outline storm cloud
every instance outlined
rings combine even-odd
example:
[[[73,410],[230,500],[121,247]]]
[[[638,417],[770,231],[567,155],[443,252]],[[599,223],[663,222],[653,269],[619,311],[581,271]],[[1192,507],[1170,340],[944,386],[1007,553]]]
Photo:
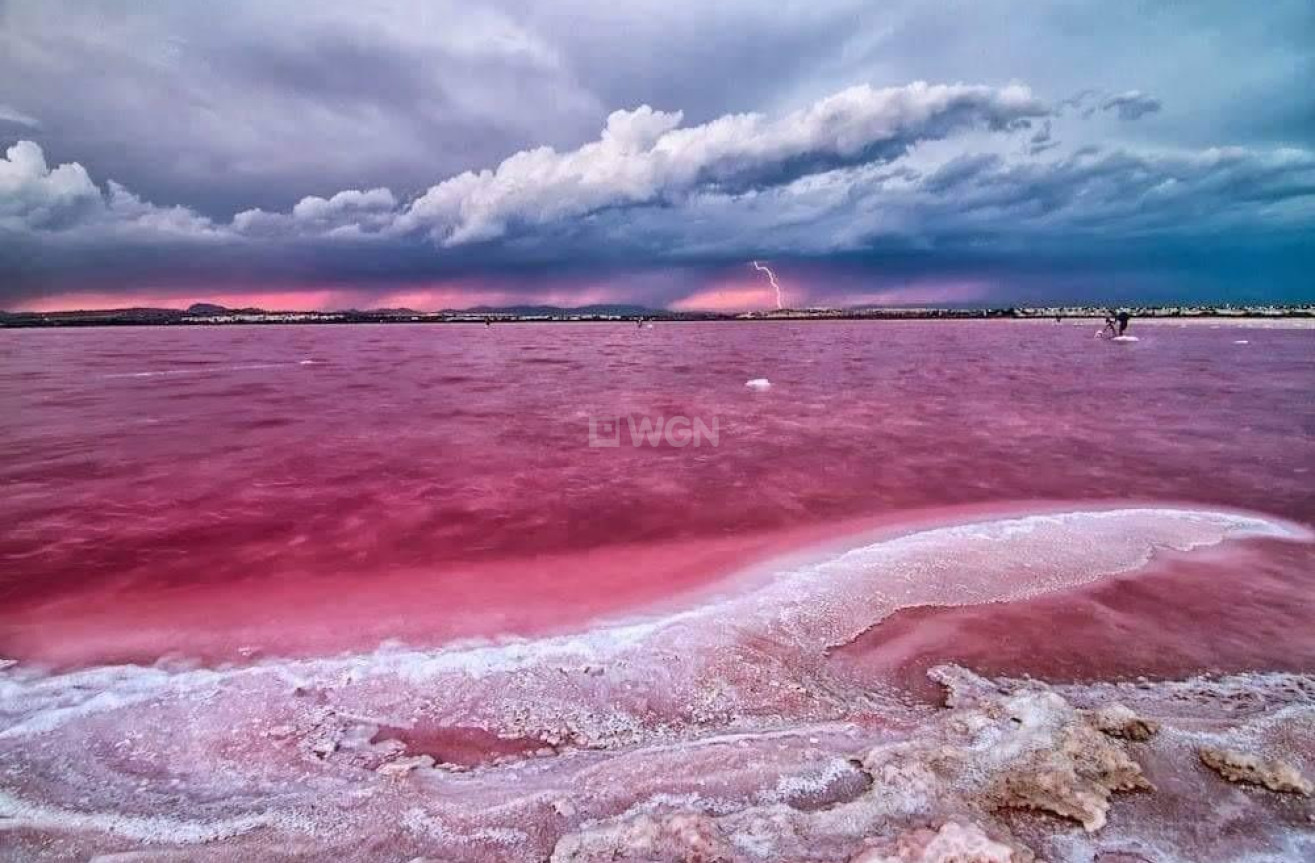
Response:
[[[201,299],[212,293],[351,290],[355,301],[459,284],[463,297],[549,294],[563,302],[600,293],[655,304],[686,302],[757,257],[813,280],[810,297],[863,295],[864,284],[906,296],[951,296],[911,286],[971,281],[977,302],[1045,295],[1071,300],[1116,272],[1124,289],[1152,296],[1313,298],[1302,240],[1315,226],[1312,99],[1293,74],[1313,70],[1310,6],[1282,1],[1240,17],[1222,3],[1148,13],[1081,2],[1005,16],[990,1],[951,13],[919,4],[839,2],[766,10],[759,4],[521,4],[327,4],[233,3],[221,15],[191,1],[155,7],[19,2],[0,5],[0,307],[20,307],[68,293]]]
[[[1114,111],[1120,119],[1127,121],[1135,121],[1147,115],[1160,111],[1162,106],[1159,100],[1139,91],[1134,90],[1107,98],[1100,105],[1102,111]]]

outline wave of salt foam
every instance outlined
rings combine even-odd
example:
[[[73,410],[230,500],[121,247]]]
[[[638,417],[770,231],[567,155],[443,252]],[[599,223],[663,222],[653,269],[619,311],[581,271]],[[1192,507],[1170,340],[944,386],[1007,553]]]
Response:
[[[421,649],[386,647],[370,652],[303,660],[268,660],[245,668],[179,669],[125,665],[48,676],[31,672],[0,674],[0,740],[45,731],[82,716],[127,708],[167,693],[201,692],[272,676],[290,686],[327,679],[358,682],[385,676],[416,686],[451,677],[506,687],[509,675],[627,661],[640,667],[659,645],[679,644],[681,649],[712,660],[747,637],[769,637],[794,654],[813,654],[850,639],[901,608],[925,605],[966,605],[1026,598],[1137,569],[1160,548],[1187,551],[1233,539],[1267,537],[1310,542],[1312,533],[1303,527],[1268,518],[1234,512],[1167,508],[1133,508],[1041,514],[939,527],[887,538],[784,571],[772,572],[764,581],[737,595],[653,619],[607,624],[573,635]],[[710,662],[692,662],[682,673],[667,668],[661,678],[668,685],[689,684],[688,675],[706,670]]]
[[[1235,512],[1161,508],[1139,508],[1032,515],[925,530],[865,546],[783,575],[760,597],[775,609],[774,618],[796,638],[820,648],[848,640],[895,611],[916,606],[959,606],[1018,600],[1070,588],[1143,567],[1159,548],[1184,552],[1234,539],[1265,537],[1309,541],[1312,534],[1302,526]],[[847,600],[840,605],[816,602],[818,585],[831,597]]]

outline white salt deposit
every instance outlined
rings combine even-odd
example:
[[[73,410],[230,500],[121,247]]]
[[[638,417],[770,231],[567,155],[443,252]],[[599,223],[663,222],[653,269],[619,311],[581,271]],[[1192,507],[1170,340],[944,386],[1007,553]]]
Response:
[[[745,576],[733,595],[676,613],[604,626],[574,635],[422,650],[399,647],[319,659],[273,660],[220,669],[122,666],[46,675],[20,664],[0,672],[0,856],[37,861],[204,843],[208,859],[268,859],[282,855],[362,861],[395,851],[396,858],[598,860],[592,850],[660,860],[660,849],[711,849],[731,860],[825,859],[845,860],[875,848],[895,860],[920,859],[900,850],[970,842],[1003,855],[1016,839],[1055,859],[1090,859],[1094,845],[1055,823],[1012,839],[989,802],[1003,770],[1038,770],[1033,757],[1081,717],[1074,707],[1101,707],[1107,690],[994,684],[964,673],[944,677],[966,695],[953,711],[936,711],[874,681],[852,678],[826,663],[826,653],[903,607],[984,603],[1033,596],[1138,569],[1159,549],[1183,552],[1251,536],[1309,542],[1305,528],[1239,512],[1148,507],[1041,514],[950,525],[897,535]],[[1236,860],[1291,839],[1282,814],[1260,797],[1244,801],[1250,830],[1220,852],[1193,844],[1227,783],[1202,784],[1196,757],[1178,758],[1186,733],[1284,758],[1309,772],[1315,746],[1315,681],[1286,674],[1231,683],[1253,694],[1256,714],[1238,717],[1228,695],[1185,701],[1180,684],[1157,684],[1116,698],[1161,723],[1162,733],[1138,748],[1191,778],[1176,785],[1201,796],[1173,804],[1202,810],[1183,830],[1153,806],[1121,826],[1119,812],[1097,806],[1087,823],[1156,838],[1158,860]],[[899,837],[908,817],[932,826],[926,835]],[[968,814],[977,826],[944,827],[953,812]],[[1227,693],[1225,685],[1201,683],[1194,692]],[[946,746],[962,761],[937,761]],[[1111,737],[1108,752],[1133,751]]]

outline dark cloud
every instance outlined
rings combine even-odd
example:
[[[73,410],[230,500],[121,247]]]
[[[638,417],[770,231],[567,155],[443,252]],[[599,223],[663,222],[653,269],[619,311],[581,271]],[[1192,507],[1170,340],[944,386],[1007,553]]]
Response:
[[[677,296],[683,284],[756,256],[914,278],[963,277],[966,264],[1001,284],[1043,261],[1056,279],[1138,263],[1130,284],[1204,284],[1196,244],[1253,262],[1255,281],[1272,252],[1275,293],[1312,290],[1290,265],[1292,241],[1311,230],[1315,96],[1293,82],[1315,66],[1315,14],[1307,1],[1281,0],[1241,13],[1234,4],[1051,4],[1021,16],[1000,0],[954,5],[848,0],[809,4],[491,0],[488,4],[239,0],[218,7],[193,0],[150,6],[105,0],[77,3],[0,0],[0,182],[0,304],[84,284],[111,292],[155,286],[327,285],[394,286],[460,277],[514,286],[540,279],[608,277],[650,297]],[[906,85],[921,79],[951,83],[920,89]],[[1233,269],[1213,251],[1216,272]]]
[[[1159,112],[1162,106],[1159,100],[1139,91],[1133,90],[1110,97],[1101,102],[1100,109],[1107,112],[1114,111],[1121,120],[1130,121],[1135,121],[1148,114]]]
[[[208,235],[214,232],[260,238],[307,235],[338,239],[425,233],[442,245],[453,246],[501,237],[512,229],[583,217],[614,207],[677,203],[700,190],[734,193],[767,188],[848,165],[888,161],[904,154],[913,145],[977,126],[996,131],[1017,128],[1048,111],[1025,87],[914,84],[899,88],[854,87],[776,119],[757,114],[730,114],[698,126],[682,126],[682,115],[642,108],[612,113],[598,140],[562,153],[544,146],[516,153],[491,170],[468,172],[443,180],[403,208],[388,188],[340,191],[329,197],[307,196],[284,214],[255,209],[239,212],[229,225],[216,228],[209,219],[181,208],[154,208],[112,181],[104,195],[79,162],[48,167],[41,147],[28,140],[14,145],[0,165],[0,179],[10,191],[6,205],[7,227],[17,231],[94,233],[130,223]]]
[[[700,285],[700,275],[758,257],[813,262],[816,267],[856,260],[883,278],[985,277],[999,283],[1003,271],[1027,272],[1042,262],[1070,282],[1076,267],[1089,274],[1120,270],[1134,260],[1159,273],[1177,254],[1186,285],[1215,279],[1193,262],[1206,247],[1219,273],[1229,271],[1225,258],[1256,260],[1267,248],[1280,249],[1288,261],[1309,232],[1315,187],[1315,154],[1299,150],[1255,151],[1240,148],[1152,153],[1086,147],[1063,158],[1041,160],[981,152],[934,162],[916,148],[892,162],[870,161],[751,188],[683,185],[696,171],[661,175],[679,195],[649,186],[619,207],[607,182],[585,199],[590,207],[566,206],[543,212],[537,190],[504,200],[477,185],[463,188],[478,205],[453,224],[398,202],[383,188],[305,199],[288,213],[243,213],[230,224],[217,224],[180,208],[156,208],[114,185],[102,193],[78,166],[47,167],[29,144],[0,164],[0,190],[18,175],[28,191],[21,217],[7,214],[8,241],[0,246],[0,273],[12,297],[30,296],[69,282],[111,290],[132,286],[335,285],[377,289],[449,279],[476,279],[499,290],[566,279],[631,278],[647,270],[680,270],[685,280],[664,283],[665,299],[679,298],[681,284]],[[51,219],[55,206],[76,204],[72,215]],[[634,171],[603,170],[598,177],[637,176]],[[492,206],[498,230],[490,231],[485,208]],[[649,151],[621,149],[622,162]],[[517,182],[490,172],[485,183]],[[1272,289],[1291,298],[1292,286],[1278,284]],[[461,199],[443,213],[463,213]],[[53,184],[77,193],[64,195],[47,188]],[[1296,283],[1297,296],[1310,288],[1305,280]],[[566,189],[579,182],[567,172]]]
[[[315,4],[237,0],[222,7],[183,0],[154,8],[111,2],[76,4],[17,2],[0,5],[0,103],[42,119],[42,139],[53,160],[80,161],[97,174],[112,176],[157,201],[182,202],[218,218],[250,206],[284,207],[308,194],[364,185],[412,188],[532,144],[569,142],[610,110],[574,79],[556,49],[495,8],[451,2],[358,4],[331,0]]]
[[[1277,0],[1243,12],[1232,3],[1112,4],[1089,1],[1046,5],[1021,16],[1007,0],[945,5],[906,0],[765,4],[751,0],[699,3],[688,0],[558,0],[490,0],[486,3],[325,0],[309,5],[291,0],[184,0],[148,6],[116,0],[8,0],[0,5],[0,102],[14,115],[41,120],[41,140],[51,161],[79,161],[96,175],[112,177],[154,201],[185,204],[218,219],[250,207],[284,209],[306,195],[385,186],[406,197],[442,177],[487,166],[534,145],[573,148],[590,138],[613,110],[647,104],[664,111],[680,110],[691,125],[738,111],[783,112],[862,81],[886,87],[916,80],[1001,84],[1025,80],[1055,102],[1084,88],[1112,95],[1137,88],[1184,110],[1157,118],[1156,130],[1196,146],[1257,141],[1313,144],[1315,97],[1293,84],[1311,70],[1315,14],[1308,0]],[[0,136],[22,131],[0,120]]]

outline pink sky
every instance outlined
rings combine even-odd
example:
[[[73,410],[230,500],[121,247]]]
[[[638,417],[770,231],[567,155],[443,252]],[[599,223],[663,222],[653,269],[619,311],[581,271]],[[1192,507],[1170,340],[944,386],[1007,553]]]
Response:
[[[379,290],[308,286],[292,288],[244,291],[199,289],[183,293],[147,290],[133,293],[68,292],[22,301],[12,308],[17,311],[89,310],[134,307],[183,308],[198,302],[213,303],[231,308],[254,307],[272,310],[332,311],[353,308],[409,308],[421,311],[468,308],[474,306],[549,305],[568,307],[598,304],[635,302],[633,283],[623,277],[613,279],[554,281],[528,289],[502,282],[473,279],[458,279]],[[791,273],[788,266],[776,268],[787,308],[825,307],[945,305],[983,301],[988,297],[990,284],[973,280],[921,282],[873,289],[869,280],[825,272]],[[665,305],[672,310],[730,313],[776,308],[775,294],[764,275],[739,268],[705,277],[691,292],[679,297],[680,280],[663,286],[678,296]]]
[[[466,308],[471,306],[540,304],[570,306],[623,301],[620,290],[600,284],[557,286],[534,292],[512,291],[471,280],[411,286],[392,291],[383,291],[309,287],[296,289],[238,292],[228,290],[173,294],[156,292],[122,293],[70,292],[21,301],[13,307],[15,311],[44,312],[66,310],[92,310],[136,307],[185,308],[194,303],[212,303],[232,308],[255,307],[269,310],[328,311],[352,308],[410,308],[422,311]]]
[[[713,287],[706,288],[669,304],[670,308],[677,311],[737,312],[775,308],[775,296],[770,286],[753,284],[733,283],[723,283]]]

